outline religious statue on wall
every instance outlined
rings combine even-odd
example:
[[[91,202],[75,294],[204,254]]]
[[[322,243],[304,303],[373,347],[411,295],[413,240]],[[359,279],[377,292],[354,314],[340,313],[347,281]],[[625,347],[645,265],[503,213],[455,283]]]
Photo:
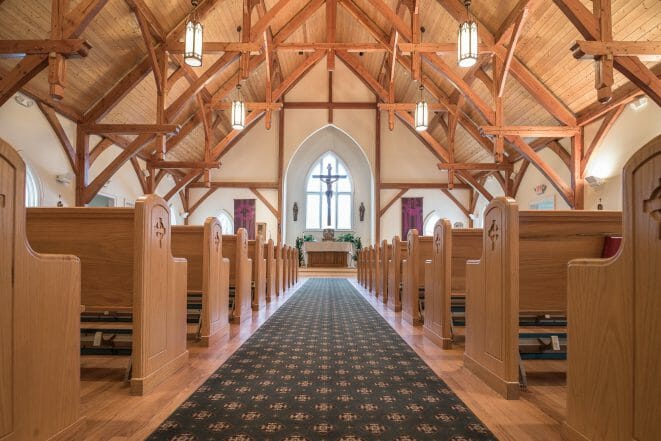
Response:
[[[293,221],[296,222],[298,217],[299,208],[297,202],[294,202],[293,207]]]
[[[365,207],[363,202],[361,202],[359,209],[359,218],[362,223],[364,221],[365,211]]]

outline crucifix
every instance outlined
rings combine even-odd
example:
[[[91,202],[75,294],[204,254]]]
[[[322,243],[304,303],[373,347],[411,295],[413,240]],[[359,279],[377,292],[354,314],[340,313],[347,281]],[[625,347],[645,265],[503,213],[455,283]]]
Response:
[[[312,178],[317,178],[321,180],[321,182],[325,183],[327,187],[325,194],[327,199],[327,204],[328,208],[327,213],[327,225],[331,225],[331,206],[330,202],[333,194],[332,185],[340,179],[347,178],[347,175],[332,175],[332,168],[331,164],[328,164],[327,169],[328,171],[326,175],[313,175]]]

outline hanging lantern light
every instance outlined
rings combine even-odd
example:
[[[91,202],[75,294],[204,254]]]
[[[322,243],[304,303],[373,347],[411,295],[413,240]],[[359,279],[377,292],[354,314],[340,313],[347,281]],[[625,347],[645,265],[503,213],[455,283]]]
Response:
[[[241,130],[245,128],[246,107],[241,94],[241,88],[240,84],[237,84],[237,99],[232,101],[231,108],[231,120],[232,128],[236,130]]]
[[[193,9],[189,18],[186,24],[184,60],[187,65],[194,67],[202,67],[203,43],[203,25],[199,22],[197,14],[197,7],[200,0],[191,0],[191,2]]]
[[[421,84],[419,88],[420,92],[420,98],[416,105],[414,115],[415,130],[421,132],[427,130],[428,126],[428,105],[423,95],[423,87]]]
[[[469,9],[472,0],[464,0],[464,4],[467,12],[467,20],[460,24],[458,35],[457,49],[458,53],[458,66],[465,68],[473,66],[477,62],[478,56],[478,31],[477,24],[471,17]]]

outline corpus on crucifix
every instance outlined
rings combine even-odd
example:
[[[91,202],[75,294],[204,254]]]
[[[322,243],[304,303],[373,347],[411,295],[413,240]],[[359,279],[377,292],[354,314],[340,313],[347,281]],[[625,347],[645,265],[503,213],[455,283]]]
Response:
[[[328,208],[327,213],[327,225],[331,225],[331,199],[333,195],[332,185],[340,179],[347,178],[347,175],[332,175],[332,168],[331,164],[328,164],[327,169],[328,170],[326,175],[313,175],[312,178],[317,178],[321,180],[321,182],[325,183],[327,187],[325,194],[327,199],[327,204]]]

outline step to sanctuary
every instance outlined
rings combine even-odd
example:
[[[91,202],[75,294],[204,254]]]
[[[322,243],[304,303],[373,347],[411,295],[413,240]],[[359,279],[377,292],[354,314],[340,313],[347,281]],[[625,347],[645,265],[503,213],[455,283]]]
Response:
[[[354,268],[321,267],[315,267],[313,268],[299,268],[299,276],[302,278],[357,278],[357,270]]]

